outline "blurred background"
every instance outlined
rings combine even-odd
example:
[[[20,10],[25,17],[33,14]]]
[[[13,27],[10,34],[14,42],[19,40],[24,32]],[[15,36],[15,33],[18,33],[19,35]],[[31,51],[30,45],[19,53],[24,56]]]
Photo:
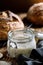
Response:
[[[0,11],[9,10],[10,10],[14,12],[27,12],[28,8],[34,4],[34,3],[43,2],[43,0],[0,0]]]

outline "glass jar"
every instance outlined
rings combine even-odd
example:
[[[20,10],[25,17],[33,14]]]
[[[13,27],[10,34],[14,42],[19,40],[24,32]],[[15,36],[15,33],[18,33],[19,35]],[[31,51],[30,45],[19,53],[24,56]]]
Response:
[[[8,53],[10,56],[11,57],[16,57],[20,54],[25,54],[23,55],[29,56],[31,52],[32,49],[36,49],[36,43],[34,35],[32,31],[33,30],[28,29],[24,30],[26,29],[22,30],[10,31],[8,32],[8,36],[7,49]]]

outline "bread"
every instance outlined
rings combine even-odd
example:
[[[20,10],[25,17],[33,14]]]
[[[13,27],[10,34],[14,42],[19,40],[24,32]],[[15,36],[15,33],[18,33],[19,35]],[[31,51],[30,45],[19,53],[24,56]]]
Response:
[[[35,4],[29,8],[27,15],[27,19],[29,20],[36,25],[43,25],[43,3],[38,3],[36,4]]]
[[[15,14],[10,11],[6,11],[4,12],[0,12],[0,40],[7,40],[8,35],[7,35],[9,31],[9,30],[13,30],[24,29],[24,25],[22,21],[21,20],[18,15]]]

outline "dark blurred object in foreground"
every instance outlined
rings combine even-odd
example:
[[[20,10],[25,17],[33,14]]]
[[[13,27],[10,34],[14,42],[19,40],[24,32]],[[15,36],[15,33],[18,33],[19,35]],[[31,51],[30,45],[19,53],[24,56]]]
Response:
[[[18,58],[18,62],[17,60],[18,65],[43,65],[43,62],[40,62],[40,61],[29,58],[27,58],[27,57],[23,55],[19,55]]]
[[[38,47],[38,48],[32,50],[32,51],[29,58],[23,55],[19,55],[17,59],[17,61],[18,65],[43,65],[43,48],[42,47]]]
[[[35,59],[33,60],[38,60],[42,62],[43,62],[43,48],[36,48],[38,49],[33,49],[31,53],[30,58]]]

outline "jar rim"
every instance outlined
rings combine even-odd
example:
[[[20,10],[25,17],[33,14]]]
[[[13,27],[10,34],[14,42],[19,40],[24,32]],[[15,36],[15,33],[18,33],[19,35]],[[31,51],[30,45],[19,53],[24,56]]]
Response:
[[[28,38],[28,41],[33,39],[33,33],[31,29],[26,29],[28,30],[12,30],[14,31],[10,30],[8,33],[8,39],[9,39],[14,42],[14,41],[12,37],[12,33],[15,32],[13,33],[18,32],[20,32],[25,31],[27,35],[29,32],[31,36],[32,37],[26,37],[22,39],[18,38],[14,38],[16,40],[20,40],[26,41]],[[28,33],[27,34],[27,32],[28,32]],[[21,42],[22,42],[23,41],[21,41]]]

